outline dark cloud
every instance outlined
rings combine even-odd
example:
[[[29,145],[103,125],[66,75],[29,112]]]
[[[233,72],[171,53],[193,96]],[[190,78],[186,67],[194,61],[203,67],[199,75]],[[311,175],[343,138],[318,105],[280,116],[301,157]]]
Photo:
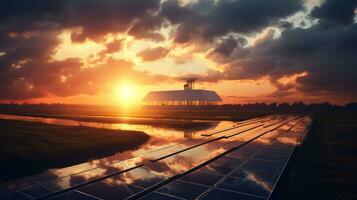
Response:
[[[122,0],[118,1],[114,0],[75,0],[69,2],[65,10],[61,15],[67,15],[60,19],[62,24],[71,27],[81,27],[82,31],[76,35],[77,38],[88,38],[96,40],[109,33],[122,32],[127,31],[134,21],[151,16],[153,11],[158,10],[160,0]]]
[[[158,32],[162,26],[163,22],[163,18],[159,16],[146,16],[148,17],[141,18],[134,22],[133,24],[128,31],[128,34],[133,36],[138,39],[151,39],[155,41],[160,41],[165,39],[163,35],[162,34]]]
[[[121,50],[122,46],[122,40],[114,40],[106,44],[106,48],[105,53],[108,54],[116,52],[120,50]]]
[[[0,20],[3,25],[2,29],[7,28],[17,32],[38,30],[40,27],[47,28],[55,28],[59,29],[76,27],[81,28],[80,32],[73,33],[72,37],[73,41],[82,42],[87,38],[95,40],[101,39],[101,37],[109,33],[113,33],[127,31],[135,21],[141,21],[141,19],[152,18],[154,11],[158,9],[160,4],[160,0],[122,0],[118,1],[114,0],[55,0],[51,1],[41,0],[34,1],[22,0],[14,0],[12,1],[1,1],[0,6]]]
[[[353,23],[354,17],[354,11],[357,5],[357,0],[326,0],[321,6],[317,7],[314,8],[311,13],[311,16],[319,19],[319,23],[324,26],[338,25],[341,24],[345,25]]]
[[[50,61],[52,55],[55,51],[55,47],[60,43],[56,36],[58,32],[52,31],[44,31],[32,35],[31,37],[24,37],[20,34],[14,35],[10,37],[4,34],[0,38],[1,41],[0,46],[0,51],[4,51],[6,54],[0,58],[0,90],[2,91],[0,94],[0,98],[5,99],[24,99],[41,97],[46,96],[52,93],[61,96],[72,95],[77,93],[77,91],[73,90],[67,85],[62,82],[64,77],[68,76],[77,72],[82,65],[80,59],[72,58],[59,61]]]
[[[190,3],[182,7],[177,0],[163,2],[161,14],[169,20],[173,24],[178,25],[177,31],[175,37],[175,41],[181,43],[187,42],[191,39],[196,38],[212,41],[215,37],[223,36],[231,32],[246,34],[257,32],[281,19],[293,14],[303,8],[303,4],[301,0],[271,0],[268,2],[262,2],[259,0],[223,0],[219,1],[209,0],[200,0],[194,3]]]
[[[218,44],[217,45],[211,54],[213,54],[217,53],[224,56],[230,56],[234,49],[238,46],[240,46],[241,47],[246,45],[247,43],[246,39],[242,38],[243,37],[235,38],[231,36],[225,39]]]
[[[105,45],[105,49],[102,50],[97,53],[97,56],[99,56],[91,61],[94,63],[96,63],[104,60],[107,56],[111,56],[114,52],[115,53],[119,52],[122,48],[123,44],[123,40],[113,40]],[[91,56],[94,57],[94,55]]]
[[[31,1],[25,0],[12,0],[10,1],[1,1],[0,4],[0,17],[1,21],[3,21],[9,18],[18,16],[20,17],[26,15],[30,15],[34,16],[35,19],[44,18],[46,14],[47,15],[57,14],[63,9],[65,4],[69,2],[65,0],[54,0],[50,1],[42,0]]]
[[[142,51],[137,54],[140,57],[145,61],[153,61],[166,57],[166,56],[169,52],[169,50],[165,48],[159,46],[154,48],[149,48]]]
[[[228,66],[220,76],[214,75],[220,79],[236,80],[249,79],[259,79],[268,76],[275,87],[279,90],[279,94],[288,94],[292,88],[308,96],[333,96],[336,98],[343,95],[347,95],[352,99],[356,100],[357,90],[354,83],[357,78],[357,70],[356,66],[357,62],[357,36],[357,24],[353,24],[348,26],[325,29],[317,25],[307,29],[297,28],[284,31],[280,38],[267,40],[256,45],[241,49],[236,49],[230,57],[230,59],[224,60]],[[283,85],[277,83],[277,79],[289,75],[298,74],[306,71],[309,75],[298,78],[295,85]]]
[[[227,80],[244,80],[259,79],[269,77],[273,86],[277,89],[268,97],[288,97],[298,92],[308,98],[340,99],[346,101],[346,95],[350,101],[357,100],[357,90],[355,86],[355,80],[357,80],[357,40],[357,24],[351,21],[354,17],[355,1],[347,1],[338,6],[332,6],[336,2],[328,0],[326,2],[312,11],[312,16],[316,17],[320,20],[316,24],[308,28],[301,28],[289,26],[282,29],[282,35],[278,38],[274,39],[274,33],[269,31],[257,40],[253,45],[243,48],[237,47],[223,58],[218,58],[208,53],[208,58],[226,66],[223,72],[212,72],[208,73],[205,79],[211,81],[226,79]],[[307,71],[307,75],[298,77],[294,83],[287,83],[285,84],[278,82],[280,78],[297,74],[303,73]]]
[[[47,62],[36,60],[31,60],[24,64],[18,69],[15,68],[2,73],[1,72],[0,79],[0,88],[1,92],[0,97],[2,99],[21,99],[36,98],[45,96],[52,94],[59,96],[68,96],[78,94],[78,91],[74,90],[74,88],[64,82],[63,83],[63,78],[77,72],[82,64],[78,59],[68,59],[61,61]]]

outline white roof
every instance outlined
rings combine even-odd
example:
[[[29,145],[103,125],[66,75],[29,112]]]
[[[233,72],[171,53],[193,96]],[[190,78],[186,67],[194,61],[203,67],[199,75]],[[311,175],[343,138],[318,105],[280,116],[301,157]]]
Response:
[[[222,101],[222,100],[217,93],[213,91],[203,90],[173,90],[169,91],[153,91],[148,93],[143,99],[143,101],[149,102],[150,101]]]

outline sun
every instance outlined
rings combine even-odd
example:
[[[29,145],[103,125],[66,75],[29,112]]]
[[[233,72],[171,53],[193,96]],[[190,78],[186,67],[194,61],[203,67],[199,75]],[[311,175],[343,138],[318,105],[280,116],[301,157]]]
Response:
[[[121,99],[126,100],[127,100],[133,97],[134,95],[134,87],[133,87],[129,85],[124,85],[120,87],[120,92],[119,90],[120,94],[119,94],[121,98]]]
[[[136,103],[137,101],[137,87],[134,85],[130,83],[123,83],[117,87],[116,94],[118,98],[119,102],[119,104],[124,105],[131,105]]]

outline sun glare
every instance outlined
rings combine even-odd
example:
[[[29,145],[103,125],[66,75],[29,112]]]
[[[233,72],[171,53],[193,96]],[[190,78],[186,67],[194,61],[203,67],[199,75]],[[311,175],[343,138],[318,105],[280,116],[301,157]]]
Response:
[[[137,93],[137,89],[135,85],[128,83],[124,83],[119,86],[118,85],[117,94],[119,102],[119,104],[124,105],[132,105],[136,103],[137,103],[137,98],[138,94]]]

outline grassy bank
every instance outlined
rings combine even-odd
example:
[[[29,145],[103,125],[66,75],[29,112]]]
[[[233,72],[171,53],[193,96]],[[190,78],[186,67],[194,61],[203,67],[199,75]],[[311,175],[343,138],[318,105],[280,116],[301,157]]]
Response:
[[[357,191],[356,193],[357,184],[357,112],[330,112],[316,114],[312,125],[311,130],[302,146],[296,150],[285,171],[272,197],[273,200],[284,199],[325,199],[342,200],[357,199]]]
[[[0,120],[0,182],[40,172],[49,168],[64,167],[87,161],[92,159],[111,155],[117,152],[136,148],[149,139],[149,136],[142,132],[135,131],[113,130],[76,126],[78,127],[54,125],[39,123],[10,120]]]

